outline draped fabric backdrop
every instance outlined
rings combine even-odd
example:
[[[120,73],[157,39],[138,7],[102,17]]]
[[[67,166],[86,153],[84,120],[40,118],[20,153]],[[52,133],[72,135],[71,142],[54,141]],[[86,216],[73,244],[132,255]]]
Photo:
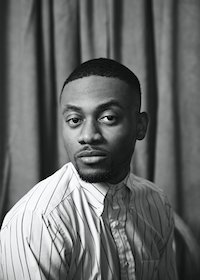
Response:
[[[190,227],[196,238],[200,241],[200,98],[200,0],[58,0],[9,0],[0,2],[0,169],[0,214],[1,220],[12,205],[38,182],[56,170],[68,160],[63,145],[60,124],[61,119],[58,99],[63,82],[68,75],[79,63],[92,58],[103,57],[113,58],[131,68],[140,79],[142,87],[142,109],[148,111],[150,118],[150,125],[146,139],[137,143],[131,168],[137,174],[156,182],[165,190],[175,210]]]

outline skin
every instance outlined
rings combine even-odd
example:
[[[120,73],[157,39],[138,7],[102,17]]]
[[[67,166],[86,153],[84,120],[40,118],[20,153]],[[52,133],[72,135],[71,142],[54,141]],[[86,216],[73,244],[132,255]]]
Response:
[[[89,182],[102,182],[117,183],[122,180],[129,172],[131,159],[134,149],[136,140],[142,140],[145,136],[148,121],[146,113],[140,113],[136,95],[131,87],[127,83],[116,78],[97,76],[89,76],[69,82],[64,88],[61,99],[61,107],[63,119],[63,130],[64,144],[70,160],[74,165],[82,179]]]

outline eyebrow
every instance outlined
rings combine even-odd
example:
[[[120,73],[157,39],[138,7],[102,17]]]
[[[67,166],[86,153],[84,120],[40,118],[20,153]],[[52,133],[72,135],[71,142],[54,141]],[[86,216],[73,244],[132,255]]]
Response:
[[[100,104],[97,108],[97,110],[102,111],[111,107],[119,107],[120,109],[124,109],[124,107],[116,100],[110,100],[110,101]]]
[[[62,111],[63,115],[65,112],[72,111],[76,111],[81,113],[82,111],[81,107],[76,106],[74,105],[69,104],[65,105]]]
[[[102,111],[107,109],[111,107],[118,107],[123,110],[125,108],[116,100],[110,100],[110,101],[103,103],[98,106],[97,105],[96,111]],[[64,113],[68,111],[75,111],[81,113],[83,112],[82,108],[78,106],[70,104],[66,104],[68,105],[65,105],[62,111],[62,113]]]

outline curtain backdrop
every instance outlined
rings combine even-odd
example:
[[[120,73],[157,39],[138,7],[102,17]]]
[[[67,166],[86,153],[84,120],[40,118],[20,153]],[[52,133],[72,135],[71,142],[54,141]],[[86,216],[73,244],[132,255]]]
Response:
[[[190,227],[196,238],[200,240],[200,95],[200,0],[57,0],[8,0],[0,2],[0,167],[0,214],[1,220],[10,207],[39,181],[47,176],[63,165],[68,159],[63,147],[60,125],[59,96],[63,82],[70,72],[80,63],[91,58],[104,57],[113,58],[131,68],[140,79],[142,87],[142,108],[150,114],[150,125],[146,139],[137,143],[131,167],[134,172],[157,183],[165,190],[175,210]]]

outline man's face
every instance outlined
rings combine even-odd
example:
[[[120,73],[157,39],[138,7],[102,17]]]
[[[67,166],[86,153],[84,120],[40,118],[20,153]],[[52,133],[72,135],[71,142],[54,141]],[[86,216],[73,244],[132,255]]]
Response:
[[[133,153],[136,139],[136,132],[138,111],[134,102],[134,94],[128,84],[116,78],[96,76],[89,76],[72,81],[66,85],[62,94],[61,102],[61,106],[63,117],[63,129],[64,143],[70,160],[74,165],[82,179],[89,182],[105,182],[116,183],[123,179],[128,174],[131,157]]]

